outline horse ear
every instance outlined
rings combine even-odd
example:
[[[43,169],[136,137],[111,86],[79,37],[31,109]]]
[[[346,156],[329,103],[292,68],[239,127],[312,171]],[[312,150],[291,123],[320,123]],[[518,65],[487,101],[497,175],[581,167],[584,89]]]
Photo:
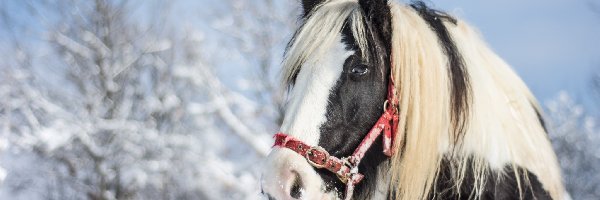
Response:
[[[304,11],[304,17],[308,16],[313,9],[318,5],[324,1],[325,0],[302,0],[302,4]]]
[[[392,28],[391,23],[391,19],[392,19],[390,7],[387,0],[359,0],[359,6],[364,10],[366,20],[372,24],[376,28],[380,34],[381,39],[383,39],[386,45],[391,45]]]

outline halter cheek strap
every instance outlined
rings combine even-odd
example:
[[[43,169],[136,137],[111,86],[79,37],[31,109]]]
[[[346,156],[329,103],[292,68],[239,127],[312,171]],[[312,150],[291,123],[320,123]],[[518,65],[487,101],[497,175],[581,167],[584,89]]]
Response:
[[[340,158],[330,155],[326,150],[319,146],[311,146],[293,137],[280,132],[274,136],[275,140],[274,147],[286,148],[291,150],[306,158],[307,162],[317,169],[326,169],[335,174],[342,182],[346,184],[346,200],[352,199],[354,188],[365,176],[358,172],[358,167],[365,154],[370,148],[379,135],[383,134],[383,153],[390,157],[393,155],[394,143],[393,139],[395,136],[399,117],[397,108],[398,102],[394,85],[393,77],[390,75],[388,87],[388,97],[384,104],[384,112],[359,145],[351,156]]]

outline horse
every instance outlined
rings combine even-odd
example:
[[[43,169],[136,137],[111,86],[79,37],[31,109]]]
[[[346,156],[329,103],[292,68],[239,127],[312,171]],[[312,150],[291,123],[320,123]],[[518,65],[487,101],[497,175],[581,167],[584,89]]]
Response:
[[[275,136],[275,144],[264,162],[260,183],[262,192],[267,199],[562,199],[569,199],[563,184],[557,159],[547,135],[539,104],[527,87],[510,66],[490,49],[476,30],[463,21],[447,13],[434,9],[419,1],[408,4],[385,0],[302,0],[301,25],[288,43],[282,65],[282,85],[287,94],[284,117],[280,130]]]

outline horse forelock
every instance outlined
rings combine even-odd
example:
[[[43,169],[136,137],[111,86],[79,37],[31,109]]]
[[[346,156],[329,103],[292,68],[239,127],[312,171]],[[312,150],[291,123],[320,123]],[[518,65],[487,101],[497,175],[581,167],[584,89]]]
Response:
[[[357,45],[363,56],[368,56],[367,49],[366,30],[362,11],[359,6],[356,0],[329,0],[315,6],[310,13],[305,16],[300,27],[294,34],[288,43],[286,49],[284,56],[282,72],[282,83],[288,89],[294,85],[296,77],[299,71],[301,66],[308,62],[307,58],[312,58],[314,63],[319,61],[319,55],[324,55],[325,51],[329,50],[336,41],[336,39],[345,24],[350,26],[351,31]]]

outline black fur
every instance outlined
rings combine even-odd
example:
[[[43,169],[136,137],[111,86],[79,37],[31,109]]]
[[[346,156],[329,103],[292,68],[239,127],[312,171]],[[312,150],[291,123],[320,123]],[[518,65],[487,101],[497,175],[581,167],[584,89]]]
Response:
[[[469,116],[470,94],[470,83],[463,59],[444,23],[444,19],[456,25],[456,20],[447,14],[427,7],[422,1],[418,1],[410,5],[412,6],[429,25],[436,34],[443,49],[448,58],[449,66],[448,65],[451,83],[452,83],[451,90],[452,97],[451,98],[452,112],[451,119],[454,130],[454,137],[455,143],[458,142],[464,133],[467,120]]]
[[[518,200],[520,196],[527,200],[533,199],[542,200],[548,200],[552,199],[534,174],[521,167],[514,168],[511,166],[505,166],[504,173],[491,172],[487,177],[487,181],[484,185],[483,193],[480,199],[485,200]],[[453,182],[450,166],[451,162],[448,160],[443,160],[442,167],[435,188],[428,199],[442,200],[473,199],[475,194],[473,190],[474,184],[474,178],[471,166],[467,167],[467,173],[460,188],[458,190]],[[518,171],[521,187],[522,194],[519,194],[519,186],[515,174],[515,170]]]
[[[370,28],[374,28],[377,30],[369,30],[374,31],[383,43],[382,46],[386,48],[384,49],[391,50],[392,31],[393,33],[391,22],[391,12],[388,4],[388,0],[360,0],[359,3],[364,12],[367,23],[371,24]]]
[[[333,155],[339,157],[343,157],[351,155],[382,113],[383,103],[386,98],[387,91],[386,87],[389,75],[389,58],[381,45],[381,42],[372,37],[367,40],[371,55],[361,55],[348,26],[344,27],[342,34],[347,47],[357,52],[346,60],[342,75],[329,95],[326,117],[326,123],[320,128],[321,134],[319,145],[323,147]],[[367,177],[357,186],[356,191],[372,191],[376,183],[377,171],[377,166],[388,158],[382,152],[382,140],[377,140],[370,149],[359,167],[359,171]],[[318,169],[318,172],[328,185],[330,190],[344,191],[344,186],[335,175],[328,171]],[[351,73],[352,68],[358,65],[366,65],[370,72],[362,77],[358,77]],[[375,58],[367,62],[366,57]]]
[[[315,7],[324,1],[325,0],[302,0],[302,4],[304,12],[303,16],[305,17],[309,15]]]

